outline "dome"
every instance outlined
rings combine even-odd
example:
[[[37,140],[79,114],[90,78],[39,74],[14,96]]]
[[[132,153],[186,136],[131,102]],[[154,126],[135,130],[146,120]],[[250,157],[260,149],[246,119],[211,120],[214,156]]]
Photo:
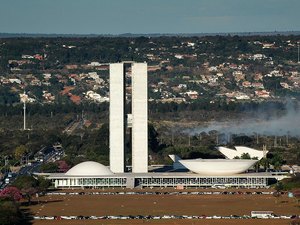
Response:
[[[70,170],[66,172],[66,175],[77,176],[96,176],[107,175],[111,175],[113,174],[110,169],[103,165],[97,162],[91,161],[87,161],[79,164],[78,164],[70,169]]]

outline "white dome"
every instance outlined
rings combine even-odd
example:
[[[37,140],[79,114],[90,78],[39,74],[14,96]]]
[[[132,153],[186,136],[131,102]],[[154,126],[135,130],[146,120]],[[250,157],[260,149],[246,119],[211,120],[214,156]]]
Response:
[[[91,161],[87,161],[79,164],[78,164],[70,169],[70,170],[66,172],[66,175],[77,176],[96,176],[107,175],[111,175],[113,174],[110,169],[103,165],[97,162]]]

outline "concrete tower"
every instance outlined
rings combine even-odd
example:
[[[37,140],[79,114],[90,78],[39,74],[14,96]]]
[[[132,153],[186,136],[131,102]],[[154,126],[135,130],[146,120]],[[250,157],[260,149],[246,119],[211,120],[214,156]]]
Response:
[[[117,173],[124,173],[125,164],[124,163],[124,150],[125,144],[124,146],[125,136],[125,103],[124,105],[125,100],[124,67],[123,63],[115,63],[110,65],[110,96],[109,119],[109,137],[110,159],[110,168],[112,172]]]
[[[148,172],[148,108],[147,73],[147,63],[134,63],[132,66],[132,173],[144,173]]]
[[[132,90],[132,112],[127,117],[131,119],[132,125],[132,173],[144,173],[148,172],[148,98],[147,94],[148,90],[147,85],[147,63],[130,63],[132,72],[132,84],[131,82]],[[125,68],[124,63],[114,63],[110,65],[110,115],[109,120],[110,134],[109,138],[110,146],[110,168],[113,173],[123,173],[125,168],[125,161],[124,157],[126,128],[128,128],[126,121],[125,103],[126,99],[125,86]]]

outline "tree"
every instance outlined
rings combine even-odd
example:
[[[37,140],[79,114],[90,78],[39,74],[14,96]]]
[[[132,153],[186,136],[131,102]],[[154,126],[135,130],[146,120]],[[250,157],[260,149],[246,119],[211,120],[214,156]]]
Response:
[[[269,159],[264,157],[259,161],[259,163],[262,167],[263,165],[264,171],[268,171],[267,170],[269,167]]]
[[[31,197],[38,192],[38,188],[36,187],[25,187],[21,189],[23,195],[28,201],[28,205],[32,204],[31,203]]]
[[[41,165],[40,170],[41,172],[48,173],[54,173],[58,171],[58,164],[56,163],[51,162],[49,163],[48,163]]]
[[[273,165],[275,170],[277,171],[280,170],[280,169],[282,165],[283,164],[278,161],[276,161]]]
[[[276,187],[274,187],[277,192],[281,192],[284,188],[283,184],[280,182],[279,182],[274,186]]]
[[[9,225],[22,224],[22,216],[21,212],[19,208],[19,205],[15,203],[16,202],[4,198],[0,198],[0,224],[3,225]]]
[[[58,164],[58,168],[59,172],[63,172],[63,173],[67,172],[70,168],[70,167],[65,160],[61,160],[56,162]]]
[[[276,191],[276,192],[273,193],[273,195],[276,199],[276,204],[278,200],[277,200],[281,195],[281,191],[282,191],[284,187],[282,183],[281,182],[277,182],[279,183],[276,183],[275,187],[274,187]]]
[[[271,159],[270,158],[270,162],[273,166],[275,170],[279,170],[283,163],[283,161],[282,157],[279,153],[275,153]]]
[[[276,205],[278,203],[278,199],[281,195],[281,193],[276,191],[276,192],[273,193],[273,197],[274,196],[276,200],[275,201]]]
[[[7,187],[0,192],[0,198],[2,197],[11,199],[15,201],[20,201],[22,197],[22,195],[19,189],[13,186],[9,186]]]
[[[241,155],[241,159],[251,159],[250,155],[248,154],[250,153],[244,153]]]
[[[26,154],[28,152],[28,148],[24,145],[19,145],[21,146],[16,147],[15,152],[15,158],[18,160],[20,160],[24,154]]]
[[[28,204],[31,204],[31,199],[32,195],[36,193],[38,190],[38,180],[31,176],[19,176],[13,183],[13,185],[20,189],[22,194],[23,194],[28,201]]]
[[[154,152],[158,152],[160,150],[159,147],[158,134],[153,125],[152,124],[148,124],[148,145],[150,149]]]
[[[44,177],[40,176],[38,178],[38,188],[40,192],[44,192],[45,191],[50,187],[51,183],[52,182]]]

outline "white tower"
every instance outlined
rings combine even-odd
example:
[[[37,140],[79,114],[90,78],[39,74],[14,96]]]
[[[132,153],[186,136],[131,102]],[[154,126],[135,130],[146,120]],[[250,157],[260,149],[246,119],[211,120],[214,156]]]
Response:
[[[144,173],[148,172],[148,111],[147,64],[145,63],[131,63],[132,77],[132,114],[127,116],[132,120],[132,172],[137,173]],[[110,146],[110,168],[113,173],[123,173],[125,166],[124,152],[125,146],[126,122],[125,101],[126,103],[125,84],[125,71],[124,63],[114,63],[110,65],[110,114],[109,120],[110,134],[109,138]]]
[[[110,168],[112,172],[117,173],[124,173],[125,164],[124,163],[124,150],[125,144],[124,146],[125,136],[125,112],[124,107],[125,96],[124,73],[124,67],[123,63],[115,63],[110,65],[110,96],[109,119],[109,137],[110,159]]]
[[[24,117],[23,128],[23,130],[26,130],[26,101],[24,101],[24,105],[23,107],[24,113],[23,111],[24,116],[23,114]]]
[[[24,130],[28,129],[26,127],[26,102],[28,101],[28,97],[25,92],[24,90],[24,94],[20,94],[20,99],[22,103],[23,101],[23,130]]]
[[[148,108],[147,73],[147,63],[134,63],[132,66],[132,173],[148,173]]]

